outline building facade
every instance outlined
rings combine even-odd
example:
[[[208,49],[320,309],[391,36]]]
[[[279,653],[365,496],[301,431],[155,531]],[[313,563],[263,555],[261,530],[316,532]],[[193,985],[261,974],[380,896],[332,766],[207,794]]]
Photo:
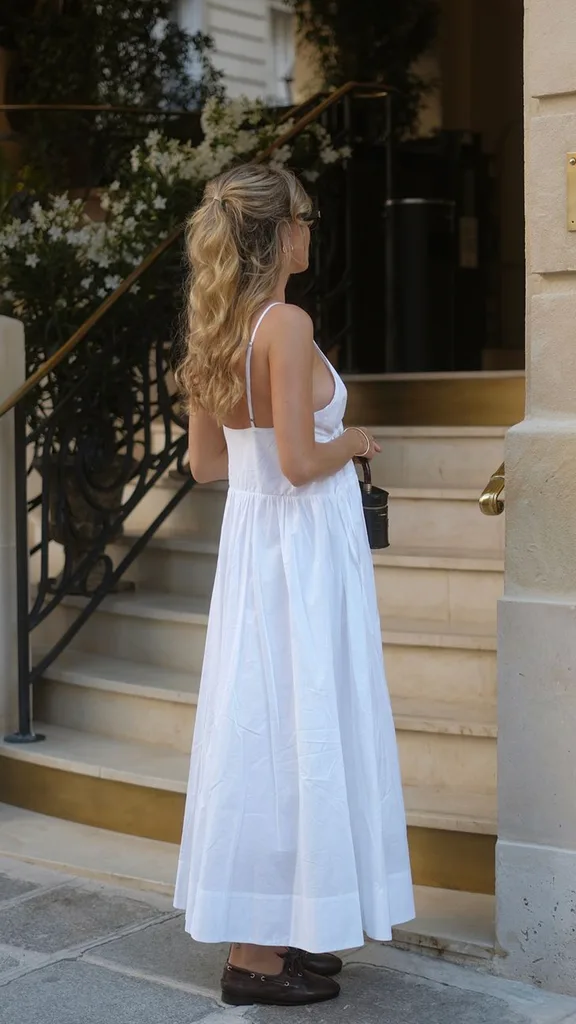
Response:
[[[211,36],[214,42],[213,62],[222,71],[227,92],[232,97],[243,95],[251,99],[261,98],[279,106],[292,103],[296,50],[295,17],[280,0],[178,0],[177,16],[181,25],[192,32],[202,31]]]

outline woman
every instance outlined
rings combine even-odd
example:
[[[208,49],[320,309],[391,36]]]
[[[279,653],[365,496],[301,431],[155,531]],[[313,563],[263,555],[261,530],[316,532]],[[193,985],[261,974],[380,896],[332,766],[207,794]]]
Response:
[[[189,227],[189,255],[192,271],[188,351],[178,375],[190,407],[189,447],[191,472],[199,483],[230,480],[210,614],[174,906],[186,910],[186,929],[197,941],[232,943],[222,982],[223,1000],[234,1005],[310,1003],[337,996],[340,960],[321,951],[362,946],[365,932],[374,939],[390,940],[392,925],[414,917],[406,828],[394,730],[382,661],[381,632],[373,575],[354,457],[371,458],[381,449],[363,429],[341,427],[347,398],[344,384],[314,343],[311,320],[302,310],[284,302],[288,278],[308,267],[312,202],[292,173],[248,165],[233,169],[210,183]]]

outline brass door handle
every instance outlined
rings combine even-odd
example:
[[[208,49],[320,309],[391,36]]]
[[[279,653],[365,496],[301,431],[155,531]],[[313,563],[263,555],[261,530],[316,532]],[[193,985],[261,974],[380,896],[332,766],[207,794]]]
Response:
[[[505,505],[504,498],[501,496],[505,488],[505,464],[503,463],[491,477],[489,482],[483,491],[479,499],[479,504],[481,512],[488,516],[496,516],[503,513]]]

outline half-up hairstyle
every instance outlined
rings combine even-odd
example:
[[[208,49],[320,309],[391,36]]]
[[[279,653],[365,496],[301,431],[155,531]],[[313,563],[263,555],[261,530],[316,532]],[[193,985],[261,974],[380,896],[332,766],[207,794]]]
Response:
[[[190,412],[205,410],[221,423],[245,396],[245,357],[254,316],[274,292],[281,276],[283,259],[283,229],[311,214],[311,200],[292,172],[248,164],[229,170],[207,184],[202,202],[187,225],[187,248],[190,271],[186,354],[177,372],[178,384],[184,395]]]

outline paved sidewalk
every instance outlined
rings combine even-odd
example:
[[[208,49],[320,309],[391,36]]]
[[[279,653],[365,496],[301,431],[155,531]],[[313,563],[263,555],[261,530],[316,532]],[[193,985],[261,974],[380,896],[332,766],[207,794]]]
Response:
[[[276,1024],[287,1020],[295,1024],[476,1024],[576,1024],[576,1001],[553,996],[462,967],[390,949],[386,952],[388,967],[378,969],[360,961],[371,953],[351,954],[342,976],[342,996],[334,1002],[310,1008],[285,1009],[254,1007],[239,1010],[222,1007],[218,999],[218,984],[226,949],[196,945],[184,934],[182,916],[174,911],[167,896],[138,890],[119,889],[63,875],[14,860],[0,859],[0,1024],[237,1024]]]

